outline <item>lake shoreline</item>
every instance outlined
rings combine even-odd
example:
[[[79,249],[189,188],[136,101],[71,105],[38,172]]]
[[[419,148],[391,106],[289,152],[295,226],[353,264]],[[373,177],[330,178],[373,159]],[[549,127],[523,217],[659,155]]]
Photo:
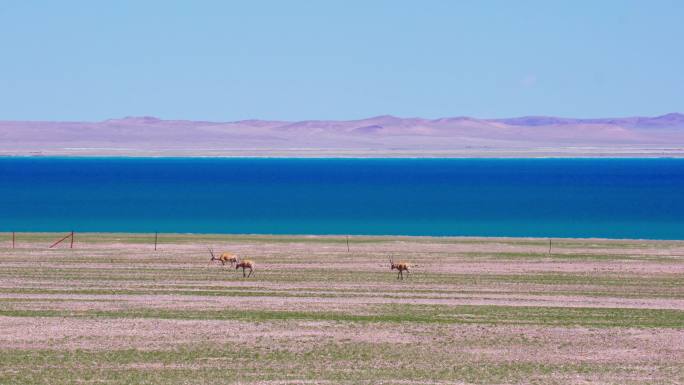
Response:
[[[367,242],[398,241],[458,243],[499,242],[528,242],[548,244],[549,241],[565,242],[628,243],[638,244],[643,243],[663,244],[684,243],[684,239],[617,238],[595,237],[549,237],[505,236],[446,236],[424,235],[403,235],[389,234],[385,235],[343,234],[276,234],[254,233],[210,233],[188,232],[142,232],[130,231],[124,232],[90,231],[74,231],[75,239],[83,237],[87,239],[96,238],[107,238],[119,241],[149,239],[153,243],[156,234],[160,243],[168,239],[180,240],[203,239],[214,239],[218,241],[240,241],[245,240],[282,242],[301,241],[342,243],[358,241]],[[70,233],[71,229],[63,231],[20,231],[14,232],[17,239],[26,238],[34,239],[39,238],[58,238]],[[11,242],[13,232],[4,230],[0,231],[0,245],[8,240]]]
[[[109,157],[126,158],[272,158],[276,159],[289,158],[311,159],[320,158],[347,158],[368,159],[383,158],[406,159],[480,159],[485,158],[508,159],[519,158],[540,159],[595,158],[599,159],[610,158],[684,158],[684,148],[640,147],[609,148],[568,147],[562,148],[481,149],[431,150],[422,151],[410,150],[370,150],[347,149],[295,149],[289,150],[255,149],[251,150],[239,149],[127,149],[98,149],[94,148],[72,149],[24,150],[0,149],[0,157],[62,157],[85,158]]]

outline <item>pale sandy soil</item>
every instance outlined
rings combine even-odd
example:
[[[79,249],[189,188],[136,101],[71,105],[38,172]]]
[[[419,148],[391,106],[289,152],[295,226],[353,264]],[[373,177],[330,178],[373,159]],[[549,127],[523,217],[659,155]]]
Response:
[[[329,311],[338,311],[359,314],[370,304],[397,304],[452,305],[550,306],[611,308],[669,309],[684,310],[684,299],[675,300],[658,298],[640,299],[609,298],[589,298],[585,296],[541,295],[464,294],[460,295],[449,295],[449,298],[418,298],[410,293],[404,293],[387,298],[381,298],[371,295],[356,295],[352,297],[321,298],[316,296],[316,292],[304,292],[299,294],[305,295],[309,294],[313,297],[297,298],[274,296],[268,296],[266,291],[256,299],[249,297],[213,297],[185,295],[79,295],[57,294],[53,295],[39,294],[0,294],[0,300],[5,299],[26,300],[18,301],[21,305],[13,305],[14,309],[110,310],[144,308],[182,309],[224,309],[243,310],[250,309]]]
[[[224,157],[285,158],[446,158],[636,158],[684,158],[684,147],[659,146],[653,147],[631,146],[626,147],[616,146],[608,146],[595,148],[581,147],[566,147],[557,145],[545,147],[501,148],[489,148],[438,150],[393,150],[382,148],[361,149],[339,148],[324,149],[316,148],[275,149],[270,148],[244,149],[228,149],[217,150],[209,148],[203,149],[158,149],[102,148],[92,147],[70,148],[38,148],[34,147],[24,148],[0,148],[0,156],[75,156],[90,157],[97,156],[120,157]]]
[[[282,347],[286,343],[289,350],[304,349],[306,344],[324,344],[332,341],[399,344],[437,344],[453,353],[463,353],[493,360],[543,361],[556,363],[571,362],[606,362],[619,361],[625,363],[654,362],[660,359],[675,359],[684,355],[683,330],[617,329],[591,329],[580,327],[565,328],[532,326],[420,325],[403,324],[397,325],[366,325],[361,328],[356,325],[333,322],[317,322],[305,321],[253,323],[229,320],[225,321],[151,320],[147,319],[127,320],[105,320],[34,318],[27,320],[0,316],[0,324],[4,332],[0,339],[3,347],[14,349],[69,349],[105,350],[131,348],[151,350],[189,344],[226,344],[255,345],[276,343]]]

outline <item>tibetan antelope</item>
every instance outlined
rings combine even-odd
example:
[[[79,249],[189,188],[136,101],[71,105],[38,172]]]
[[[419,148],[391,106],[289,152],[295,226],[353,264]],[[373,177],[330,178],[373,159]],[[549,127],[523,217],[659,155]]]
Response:
[[[218,257],[217,258],[210,247],[209,250],[211,257],[210,261],[214,261],[216,260],[220,261],[222,265],[226,265],[226,262],[230,263],[231,267],[238,262],[238,258],[236,255],[229,253],[225,252],[223,253]]]
[[[394,263],[391,257],[389,257],[390,266],[390,270],[392,270],[397,269],[398,271],[397,279],[402,279],[403,281],[403,271],[406,271],[408,278],[409,272],[409,264],[405,262],[402,262]]]
[[[248,274],[246,277],[249,278],[253,272],[253,269],[255,265],[253,261],[249,260],[241,260],[236,263],[235,267],[236,271],[237,269],[242,268],[243,272],[243,277],[245,277],[245,272],[246,268],[250,270],[249,276]]]

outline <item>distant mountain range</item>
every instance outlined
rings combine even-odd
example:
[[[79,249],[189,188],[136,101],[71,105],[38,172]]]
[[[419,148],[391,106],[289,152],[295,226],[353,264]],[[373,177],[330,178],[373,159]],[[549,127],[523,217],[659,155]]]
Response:
[[[386,155],[430,155],[462,156],[483,154],[536,152],[563,153],[579,148],[602,155],[624,150],[684,152],[684,114],[672,113],[663,116],[590,119],[576,119],[541,116],[532,116],[504,119],[478,119],[467,117],[458,117],[434,119],[402,118],[387,115],[357,120],[340,121],[326,120],[286,121],[248,120],[225,122],[174,120],[164,120],[152,117],[130,117],[93,122],[0,121],[0,154],[129,155],[258,155],[358,155],[363,156]]]

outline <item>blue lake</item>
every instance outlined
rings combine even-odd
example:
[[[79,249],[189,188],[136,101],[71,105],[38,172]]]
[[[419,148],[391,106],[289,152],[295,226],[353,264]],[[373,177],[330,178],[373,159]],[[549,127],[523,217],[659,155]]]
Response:
[[[365,234],[584,237],[684,239],[684,160],[678,159],[265,159],[169,158],[6,158],[0,158],[0,231],[71,231],[303,234]]]

